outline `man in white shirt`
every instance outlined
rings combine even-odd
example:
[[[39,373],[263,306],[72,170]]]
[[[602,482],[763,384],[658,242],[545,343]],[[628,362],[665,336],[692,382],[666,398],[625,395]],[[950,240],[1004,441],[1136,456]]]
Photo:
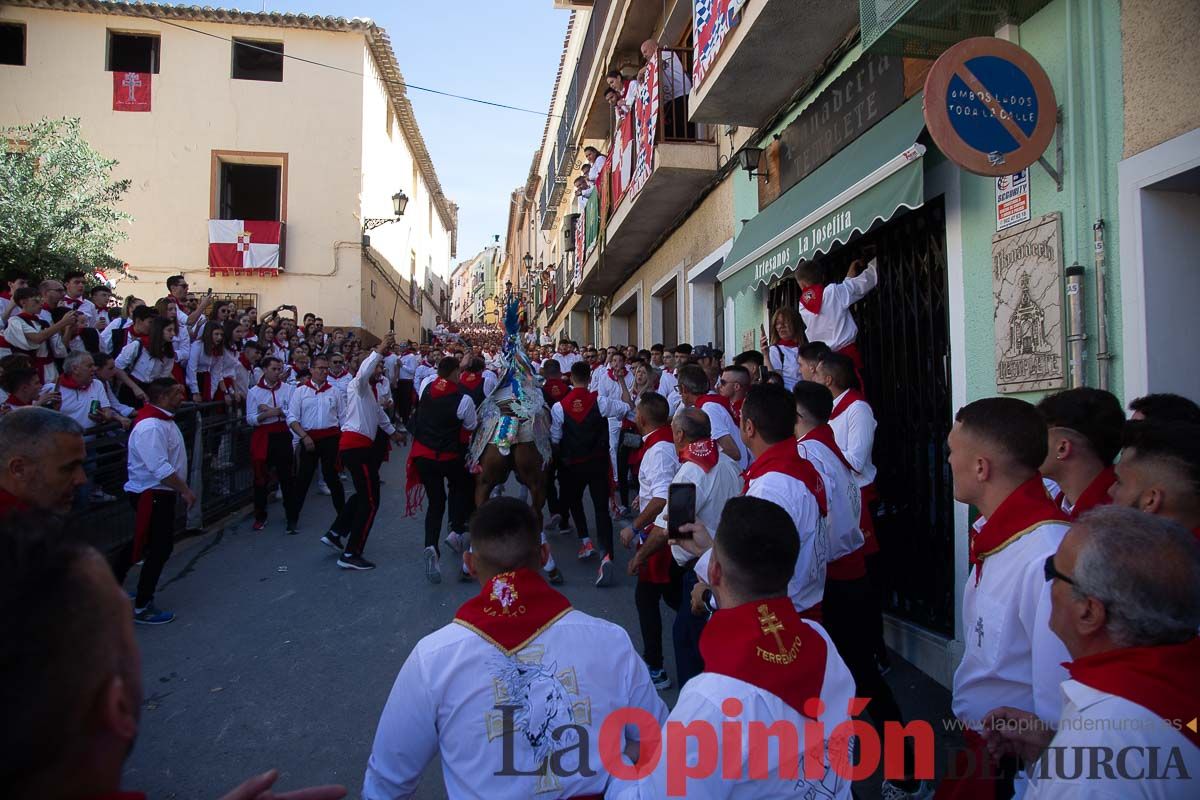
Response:
[[[672,433],[680,464],[670,483],[696,485],[695,519],[711,531],[716,531],[722,510],[728,500],[742,493],[741,470],[737,462],[723,454],[712,439],[709,417],[698,408],[680,409],[671,420]],[[672,630],[678,683],[680,687],[703,670],[703,661],[698,647],[706,616],[692,614],[690,607],[691,594],[699,579],[695,570],[697,558],[677,545],[670,549],[676,562],[683,570],[680,589],[680,603]],[[655,521],[647,541],[661,537],[665,539],[668,528],[667,510],[665,507]]]
[[[64,288],[65,294],[60,302],[61,306],[67,307],[75,311],[86,320],[87,326],[94,328],[96,324],[98,311],[96,307],[85,295],[85,273],[77,271],[67,273],[64,277]]]
[[[949,460],[956,500],[974,506],[981,514],[969,536],[970,567],[962,599],[962,639],[966,648],[953,679],[952,711],[963,724],[967,749],[957,753],[954,775],[962,778],[943,781],[938,796],[971,797],[1003,796],[1009,781],[1016,776],[1016,765],[1005,762],[981,776],[979,768],[988,758],[980,733],[987,713],[1001,705],[1020,709],[1048,722],[1058,719],[1061,709],[1060,683],[1067,677],[1061,665],[1069,657],[1061,641],[1050,631],[1050,586],[1044,579],[1043,564],[1057,549],[1068,528],[1065,515],[1046,493],[1038,470],[1047,452],[1046,425],[1033,405],[1009,396],[980,399],[960,409],[948,438]]]
[[[1116,481],[1111,489],[1113,503],[1172,519],[1191,531],[1200,541],[1200,425],[1182,421],[1165,421],[1153,418],[1128,421],[1122,435],[1122,449],[1116,468]]]
[[[691,76],[676,53],[662,48],[656,39],[647,39],[641,46],[640,51],[647,64],[657,59],[659,91],[665,117],[663,121],[663,133],[669,139],[694,139],[696,135],[696,126],[689,121],[688,104],[688,96],[692,87]]]
[[[1060,490],[1054,498],[1072,521],[1094,507],[1111,503],[1109,491],[1116,479],[1114,464],[1121,447],[1121,436],[1126,420],[1120,401],[1110,392],[1090,387],[1076,387],[1045,396],[1037,405],[1048,427],[1048,453],[1040,471],[1044,477],[1053,480]]]
[[[742,447],[738,445],[739,430],[732,417],[727,398],[711,392],[711,386],[707,375],[699,365],[687,364],[680,367],[675,375],[678,381],[678,391],[683,407],[698,407],[710,418],[712,438],[726,455],[742,464]]]
[[[861,259],[851,263],[846,279],[840,283],[824,284],[822,261],[804,261],[797,267],[796,276],[801,292],[799,314],[804,323],[806,336],[810,342],[822,341],[832,350],[850,357],[860,373],[863,363],[856,342],[858,329],[849,308],[875,287],[878,281],[877,260],[872,258],[864,271]]]
[[[32,407],[12,410],[0,417],[0,521],[13,513],[35,511],[40,514],[65,515],[70,511],[77,490],[88,483],[84,468],[86,450],[82,430],[75,421],[63,414],[46,408]]]
[[[173,550],[176,502],[179,497],[189,509],[197,499],[187,483],[188,465],[184,440],[175,420],[175,414],[184,399],[185,388],[170,378],[159,378],[148,383],[145,388],[148,402],[139,410],[128,438],[128,479],[124,488],[135,510],[134,540],[119,553],[113,566],[118,582],[122,584],[130,568],[144,558],[133,604],[134,621],[139,624],[158,625],[174,621],[174,612],[158,610],[153,604],[154,594],[163,569]]]
[[[850,765],[844,761],[850,742],[833,738],[844,735],[855,684],[834,645],[819,625],[798,616],[787,593],[800,548],[800,538],[786,511],[770,501],[745,497],[730,500],[721,516],[718,535],[712,540],[702,525],[690,526],[697,542],[712,545],[712,591],[719,607],[704,629],[701,644],[706,669],[685,686],[662,731],[663,751],[675,757],[659,758],[652,772],[639,780],[615,780],[607,796],[619,800],[642,798],[851,798]],[[707,729],[718,752],[700,753],[702,737],[692,732]],[[761,731],[789,731],[770,743]],[[825,734],[820,740],[809,738],[814,730]]]
[[[13,353],[24,354],[29,358],[31,367],[37,371],[43,383],[53,382],[58,377],[58,370],[54,359],[68,355],[62,340],[63,334],[73,329],[76,314],[70,311],[57,322],[47,319],[41,315],[44,310],[44,296],[38,290],[27,287],[14,292],[13,301],[19,312],[11,315],[4,333],[4,338]]]
[[[281,380],[283,366],[277,358],[269,356],[261,361],[262,377],[249,391],[246,400],[245,420],[253,429],[250,442],[250,458],[254,475],[254,509],[255,519],[251,529],[261,532],[266,524],[270,472],[275,471],[282,494],[286,521],[296,520],[294,486],[294,457],[291,432],[287,423],[288,408],[294,389],[292,385]],[[290,535],[298,534],[298,529],[288,527],[285,532]]]
[[[634,380],[632,371],[627,368],[625,355],[618,351],[609,356],[607,368],[595,370],[592,374],[591,389],[601,396],[615,401],[622,399],[624,393],[632,389]],[[609,440],[609,451],[613,477],[618,476],[617,452],[622,426],[622,419],[608,418]],[[618,509],[618,515],[623,515],[624,509]]]
[[[56,381],[61,398],[60,411],[75,420],[86,431],[101,423],[116,422],[126,429],[131,425],[130,420],[114,411],[103,384],[95,379],[96,370],[92,354],[85,352],[76,352],[67,357],[64,363],[64,374]]]
[[[572,345],[570,341],[564,339],[559,342],[558,347],[558,351],[552,358],[559,363],[562,374],[569,374],[571,366],[575,363],[580,360],[579,354],[572,351]]]
[[[1106,507],[1089,512],[1074,524],[1042,569],[1051,594],[1050,627],[1066,646],[1072,660],[1066,665],[1070,677],[1062,683],[1063,711],[1053,725],[1023,709],[1003,706],[989,713],[985,733],[990,751],[1023,757],[1030,780],[1026,800],[1046,800],[1194,798],[1200,794],[1200,737],[1192,723],[1200,703],[1195,674],[1200,660],[1200,555],[1190,532],[1175,522],[1125,508]],[[1080,770],[1080,754],[1090,758]]]
[[[322,353],[312,357],[310,378],[296,387],[288,408],[287,423],[293,434],[299,441],[297,474],[292,514],[287,521],[287,531],[298,531],[299,518],[314,474],[319,463],[336,514],[341,514],[345,504],[344,489],[338,477],[337,465],[338,459],[339,421],[345,405],[344,397],[327,381],[329,358]]]
[[[175,275],[168,278],[166,283],[168,294],[175,309],[177,328],[173,344],[176,352],[176,361],[185,368],[190,353],[191,339],[190,331],[207,311],[212,299],[213,292],[211,287],[204,295],[200,295],[195,309],[189,311],[187,305],[189,285],[183,275]]]
[[[549,586],[539,572],[550,551],[541,543],[537,517],[527,503],[503,496],[481,505],[471,523],[472,550],[465,555],[471,572],[482,586],[481,593],[460,607],[453,621],[419,641],[404,662],[381,716],[361,793],[366,800],[406,798],[415,794],[422,772],[434,757],[439,755],[447,796],[528,799],[545,792],[554,797],[600,796],[610,779],[599,750],[601,725],[620,708],[638,709],[662,724],[667,711],[623,628],[573,609],[567,599]],[[617,748],[636,745],[638,727],[625,724]]]
[[[420,358],[413,348],[410,342],[405,342],[399,360],[395,393],[396,397],[397,416],[402,423],[407,426],[411,418],[416,370],[420,362]]]
[[[726,399],[729,413],[735,428],[740,428],[740,412],[745,399],[746,393],[752,383],[749,370],[745,366],[731,365],[722,369],[718,380],[717,393]],[[733,437],[739,448],[740,456],[739,462],[742,469],[748,468],[750,459],[749,452],[740,436]]]

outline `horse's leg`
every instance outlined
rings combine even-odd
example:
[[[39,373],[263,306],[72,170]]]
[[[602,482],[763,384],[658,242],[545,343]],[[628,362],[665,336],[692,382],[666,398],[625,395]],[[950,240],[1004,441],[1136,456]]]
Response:
[[[520,480],[529,490],[531,497],[531,503],[538,520],[539,530],[543,524],[543,513],[542,508],[545,501],[545,474],[542,468],[542,458],[535,445],[523,443],[515,446],[513,452],[516,471]]]
[[[476,479],[475,498],[477,508],[487,501],[490,497],[493,489],[507,480],[509,470],[508,459],[500,453],[494,445],[489,444],[481,456],[480,461],[481,471]]]

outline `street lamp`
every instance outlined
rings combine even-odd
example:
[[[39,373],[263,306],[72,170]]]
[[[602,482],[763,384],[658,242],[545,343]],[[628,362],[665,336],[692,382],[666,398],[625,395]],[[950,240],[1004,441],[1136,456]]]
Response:
[[[528,252],[522,257],[522,262],[527,272],[532,268],[533,262],[533,256]]]
[[[382,225],[398,221],[404,215],[409,199],[407,195],[401,190],[392,195],[394,218],[368,218],[363,221],[363,232],[371,230]]]
[[[762,148],[750,147],[744,147],[738,152],[737,157],[739,165],[751,178],[761,176],[769,180],[769,173],[766,169],[761,172],[757,172],[763,151]]]

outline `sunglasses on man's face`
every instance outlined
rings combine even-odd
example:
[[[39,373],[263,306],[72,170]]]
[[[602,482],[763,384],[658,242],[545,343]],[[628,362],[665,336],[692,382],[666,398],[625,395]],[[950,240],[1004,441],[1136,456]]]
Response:
[[[1054,563],[1054,557],[1052,553],[1046,559],[1044,563],[1044,577],[1047,583],[1056,579],[1061,580],[1072,586],[1076,585],[1075,581],[1070,577],[1058,571]]]

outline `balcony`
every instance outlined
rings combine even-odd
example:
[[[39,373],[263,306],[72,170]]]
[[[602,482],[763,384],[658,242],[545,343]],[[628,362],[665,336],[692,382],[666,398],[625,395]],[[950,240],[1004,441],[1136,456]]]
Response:
[[[842,0],[762,0],[745,4],[741,17],[725,34],[704,74],[691,93],[692,121],[704,123],[760,126],[782,107],[802,84],[816,73],[829,55],[859,23],[859,4]]]
[[[694,202],[699,193],[713,180],[718,168],[718,148],[710,126],[689,124],[685,104],[672,107],[668,91],[660,90],[657,128],[653,141],[649,172],[642,183],[634,173],[625,187],[624,178],[612,179],[611,170],[621,168],[611,161],[606,165],[604,185],[613,187],[613,191],[603,193],[615,197],[606,209],[603,202],[589,202],[581,253],[575,255],[585,259],[577,291],[583,294],[609,295],[640,267],[664,233]],[[691,50],[662,49],[659,59],[676,59],[690,75]],[[635,174],[639,151],[647,144],[636,136],[629,151]]]

